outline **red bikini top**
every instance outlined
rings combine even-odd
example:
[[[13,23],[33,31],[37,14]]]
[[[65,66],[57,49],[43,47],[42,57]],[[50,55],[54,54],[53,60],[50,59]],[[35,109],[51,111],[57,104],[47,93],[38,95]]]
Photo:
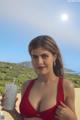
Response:
[[[32,87],[35,81],[36,80],[31,80],[31,81],[26,89],[21,101],[20,106],[20,112],[23,117],[35,117],[33,116],[42,118],[42,120],[55,120],[55,113],[58,105],[59,105],[61,101],[64,102],[64,98],[63,83],[63,78],[62,77],[60,78],[59,79],[57,87],[57,92],[56,105],[55,105],[52,107],[48,109],[43,111],[39,111],[35,110],[35,109],[31,104],[29,100],[29,94]]]

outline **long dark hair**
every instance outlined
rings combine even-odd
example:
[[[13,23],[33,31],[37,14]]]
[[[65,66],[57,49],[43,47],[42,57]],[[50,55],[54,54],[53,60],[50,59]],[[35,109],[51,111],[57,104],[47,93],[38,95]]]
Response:
[[[64,72],[62,59],[60,51],[54,39],[51,37],[47,35],[42,35],[38,36],[36,38],[32,39],[30,43],[29,44],[28,49],[31,56],[31,51],[34,49],[42,47],[43,48],[44,48],[49,51],[54,55],[55,53],[57,56],[57,57],[55,61],[55,64],[53,64],[53,70],[55,74],[55,75],[61,77],[59,76],[63,76]]]

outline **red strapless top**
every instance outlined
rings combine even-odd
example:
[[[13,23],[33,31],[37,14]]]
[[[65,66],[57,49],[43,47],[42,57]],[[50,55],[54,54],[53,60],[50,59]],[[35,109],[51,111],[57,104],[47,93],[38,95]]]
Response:
[[[34,109],[29,100],[29,94],[32,87],[35,81],[36,80],[33,80],[31,81],[26,89],[21,101],[20,106],[20,112],[24,119],[24,117],[39,117],[43,119],[41,120],[55,120],[55,114],[57,107],[60,103],[60,101],[64,102],[64,98],[63,83],[63,78],[59,78],[58,84],[57,87],[57,92],[56,105],[46,110],[40,112],[40,111],[35,110],[35,107]]]

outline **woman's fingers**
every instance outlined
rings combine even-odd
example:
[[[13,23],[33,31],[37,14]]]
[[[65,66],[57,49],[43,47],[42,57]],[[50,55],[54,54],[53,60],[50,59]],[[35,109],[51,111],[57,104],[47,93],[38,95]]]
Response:
[[[18,97],[16,97],[15,102],[15,104],[18,100]]]
[[[1,97],[1,101],[0,99],[1,103],[1,106],[3,106],[4,101],[6,98],[5,99],[5,95],[4,93]]]
[[[14,108],[16,108],[16,104],[18,100],[18,97],[16,97],[15,101]]]
[[[58,120],[62,120],[63,116],[64,109],[66,108],[66,104],[65,106],[62,102],[57,108],[55,118]]]
[[[4,95],[6,94],[2,94],[0,101],[0,105],[2,106],[2,109],[7,111],[4,107],[4,102],[7,98],[8,97]],[[14,106],[13,110],[14,109],[16,108],[16,104],[18,100],[18,97],[16,97]]]

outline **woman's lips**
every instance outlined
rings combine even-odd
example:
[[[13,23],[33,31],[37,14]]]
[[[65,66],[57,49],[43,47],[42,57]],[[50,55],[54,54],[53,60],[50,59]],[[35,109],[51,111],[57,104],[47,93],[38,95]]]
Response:
[[[45,66],[39,66],[36,68],[41,69],[45,68]]]

